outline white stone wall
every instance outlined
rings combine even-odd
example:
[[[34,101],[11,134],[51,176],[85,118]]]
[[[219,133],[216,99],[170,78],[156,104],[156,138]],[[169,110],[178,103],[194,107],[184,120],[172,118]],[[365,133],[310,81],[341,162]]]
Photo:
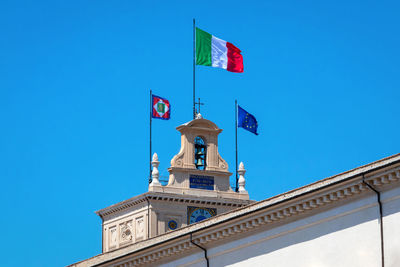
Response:
[[[118,248],[123,247],[141,240],[147,239],[147,205],[141,205],[143,206],[132,211],[128,211],[118,216],[111,218],[107,218],[103,224],[103,252],[107,252]]]
[[[200,207],[207,208],[215,208],[217,212],[217,215],[227,212],[235,208],[233,207],[216,205],[196,204],[197,203],[189,204],[185,203],[183,204],[171,202],[153,201],[151,205],[152,210],[156,211],[156,216],[155,220],[157,221],[157,225],[156,236],[170,231],[167,226],[168,221],[174,219],[178,224],[178,229],[182,227],[187,226],[187,212],[188,206]]]
[[[143,202],[139,206],[135,206],[118,215],[113,214],[106,218],[103,224],[103,252],[111,251],[157,235],[159,235],[170,231],[167,226],[168,221],[175,220],[178,224],[177,230],[178,229],[187,225],[187,207],[192,206],[208,208],[214,208],[217,210],[217,214],[221,214],[236,208],[229,206],[194,204],[160,201],[151,201],[150,206],[147,208],[147,202]],[[148,216],[148,210],[149,210],[152,215]],[[150,218],[150,222],[146,221]]]
[[[359,199],[356,198],[346,204],[342,203],[338,206],[298,220],[278,225],[272,228],[266,227],[260,231],[240,236],[234,241],[221,244],[216,243],[208,246],[207,251],[211,266],[277,266],[281,267],[290,266],[318,267],[329,266],[345,266],[376,267],[381,266],[381,246],[379,216],[379,210],[376,194],[371,192]],[[384,214],[385,266],[400,266],[400,189],[398,188],[382,194],[383,210]],[[183,256],[164,264],[160,266],[206,266],[203,250],[198,249],[189,256]]]
[[[395,267],[400,266],[400,211],[399,213],[400,205],[400,188],[397,188],[382,194],[383,209],[384,219],[383,223],[384,227],[384,237],[385,259],[385,267]]]

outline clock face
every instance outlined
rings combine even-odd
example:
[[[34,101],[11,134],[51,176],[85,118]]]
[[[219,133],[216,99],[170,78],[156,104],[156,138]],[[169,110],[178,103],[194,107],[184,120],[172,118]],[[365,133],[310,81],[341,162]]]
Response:
[[[175,220],[170,220],[168,223],[168,228],[171,230],[175,230],[177,228],[178,224]]]
[[[198,222],[209,218],[216,215],[216,209],[208,208],[192,207],[188,207],[188,223],[190,224]]]

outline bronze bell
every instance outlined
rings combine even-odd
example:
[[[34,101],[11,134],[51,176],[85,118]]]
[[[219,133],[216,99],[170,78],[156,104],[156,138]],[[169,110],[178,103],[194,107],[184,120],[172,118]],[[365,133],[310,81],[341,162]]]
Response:
[[[197,156],[201,156],[205,154],[203,151],[200,151],[196,153]]]
[[[203,161],[201,158],[198,158],[197,161],[196,166],[204,166]]]

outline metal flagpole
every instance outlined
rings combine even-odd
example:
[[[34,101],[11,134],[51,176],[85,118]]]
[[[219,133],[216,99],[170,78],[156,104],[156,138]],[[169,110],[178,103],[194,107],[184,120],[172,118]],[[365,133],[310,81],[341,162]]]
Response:
[[[150,165],[149,174],[149,185],[152,181],[152,167],[151,163],[152,159],[152,107],[152,90],[150,90],[150,105],[149,103],[150,108],[149,119],[150,124],[150,128],[149,135],[150,133],[149,150],[149,167]]]
[[[237,100],[235,100],[235,143],[236,161],[236,166],[235,170],[236,176],[236,186],[235,191],[238,192],[238,149],[237,132],[238,125],[237,122]]]
[[[194,120],[196,116],[195,105],[195,63],[196,49],[195,42],[196,44],[195,33],[195,19],[193,19],[193,118]]]

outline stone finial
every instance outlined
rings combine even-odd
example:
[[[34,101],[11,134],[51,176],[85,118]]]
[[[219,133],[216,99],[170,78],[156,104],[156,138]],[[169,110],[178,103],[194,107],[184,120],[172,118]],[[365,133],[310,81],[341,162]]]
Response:
[[[246,171],[244,167],[244,166],[243,162],[240,162],[238,172],[239,176],[238,185],[239,186],[238,191],[241,192],[246,192],[245,187],[245,180],[244,175]]]
[[[154,153],[152,159],[152,165],[153,163],[154,162],[158,162],[158,157],[157,153]]]
[[[199,113],[197,113],[195,119],[201,119],[204,117]]]
[[[152,174],[152,181],[150,185],[150,186],[157,185],[161,185],[159,181],[159,174],[158,167],[160,163],[158,160],[158,155],[155,153],[154,153],[152,158],[152,162],[151,163],[153,167]]]

